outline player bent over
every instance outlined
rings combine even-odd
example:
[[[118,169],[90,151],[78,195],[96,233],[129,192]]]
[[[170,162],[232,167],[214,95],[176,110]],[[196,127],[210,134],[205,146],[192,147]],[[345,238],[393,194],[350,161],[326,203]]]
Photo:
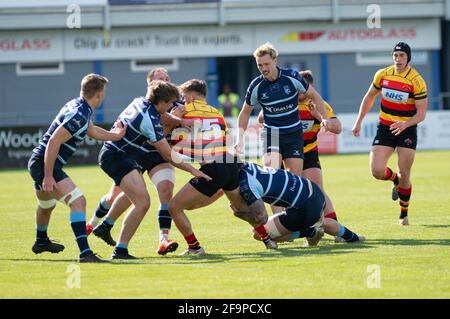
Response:
[[[91,117],[93,110],[100,106],[105,96],[105,87],[108,81],[105,77],[95,74],[88,74],[81,81],[80,97],[73,99],[64,105],[33,152],[28,164],[29,171],[34,181],[36,195],[39,203],[36,214],[37,239],[31,250],[37,254],[46,252],[58,253],[64,249],[63,245],[52,242],[47,235],[47,230],[50,219],[51,213],[55,207],[57,200],[69,206],[71,226],[75,236],[80,251],[79,262],[103,262],[91,250],[88,244],[86,233],[86,200],[81,191],[62,169],[86,135],[99,140],[120,140],[125,134],[126,130],[122,125],[118,125],[115,132],[109,132],[92,124]]]
[[[237,202],[232,202],[231,207],[236,217],[249,221],[267,214],[264,203],[275,205],[286,208],[285,212],[278,213],[270,217],[264,226],[274,241],[282,241],[305,237],[309,246],[316,246],[325,232],[331,235],[341,237],[348,242],[363,241],[365,238],[354,233],[343,226],[333,219],[329,218],[322,218],[325,206],[325,195],[318,185],[305,178],[297,176],[285,170],[262,166],[252,163],[245,163],[241,168],[239,177],[240,181],[240,194],[249,209],[244,208]]]

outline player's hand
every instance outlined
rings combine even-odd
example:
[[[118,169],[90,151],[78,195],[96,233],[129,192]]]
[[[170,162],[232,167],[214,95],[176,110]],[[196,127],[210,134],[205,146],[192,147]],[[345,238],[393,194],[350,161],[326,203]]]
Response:
[[[120,139],[124,137],[126,133],[126,131],[128,124],[122,125],[124,124],[120,121],[116,121],[114,124],[114,131],[118,136]]]
[[[177,105],[171,110],[170,114],[171,114],[180,118],[182,118],[185,113],[186,113],[185,106],[182,104],[177,103]]]
[[[198,169],[194,169],[191,173],[194,177],[199,178],[204,178],[208,181],[211,181],[212,179],[212,178],[199,170]]]
[[[321,122],[320,126],[323,127],[324,127],[325,131],[329,131],[330,130],[330,126],[331,124],[328,120],[324,119]]]
[[[361,124],[357,123],[355,123],[352,129],[352,133],[355,137],[359,137],[360,136]]]
[[[56,182],[53,176],[44,176],[43,182],[42,184],[42,188],[44,192],[52,192],[56,186]]]
[[[406,122],[399,121],[395,121],[394,123],[390,125],[390,129],[393,134],[397,136],[403,132],[408,126]]]
[[[197,124],[198,126],[197,122],[201,122],[197,119],[181,119],[181,126],[190,128],[191,127],[195,127]]]
[[[239,139],[234,146],[235,150],[237,154],[242,154],[243,152],[243,141],[242,143]]]

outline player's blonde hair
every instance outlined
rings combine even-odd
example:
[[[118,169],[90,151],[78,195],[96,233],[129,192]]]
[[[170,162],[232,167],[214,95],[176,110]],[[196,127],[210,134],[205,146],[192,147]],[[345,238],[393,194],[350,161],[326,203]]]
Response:
[[[255,58],[264,56],[265,55],[269,55],[272,59],[276,59],[278,55],[278,51],[275,48],[270,42],[266,42],[255,50],[253,53],[253,55]]]

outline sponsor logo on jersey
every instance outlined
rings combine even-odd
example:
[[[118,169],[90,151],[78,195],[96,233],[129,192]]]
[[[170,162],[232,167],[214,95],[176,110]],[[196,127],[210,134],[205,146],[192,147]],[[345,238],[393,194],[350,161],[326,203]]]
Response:
[[[285,93],[286,94],[290,94],[291,92],[290,87],[289,89],[289,85],[288,87],[287,85],[283,87],[283,89]]]
[[[303,132],[307,132],[312,131],[313,126],[314,124],[314,120],[302,120],[301,122],[302,124]]]
[[[409,95],[408,93],[395,90],[386,88],[383,88],[382,91],[383,98],[389,101],[396,102],[401,102],[406,103],[408,99]]]
[[[280,113],[291,110],[292,109],[294,105],[292,104],[290,104],[285,106],[279,107],[273,107],[271,106],[265,107],[266,110],[271,113]]]

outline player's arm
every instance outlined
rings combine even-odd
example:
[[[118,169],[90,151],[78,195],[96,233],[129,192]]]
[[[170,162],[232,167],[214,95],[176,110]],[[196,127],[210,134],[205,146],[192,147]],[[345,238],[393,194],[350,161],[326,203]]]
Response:
[[[88,136],[97,140],[106,141],[117,141],[121,139],[125,136],[126,132],[126,129],[127,125],[124,126],[120,121],[116,121],[114,125],[114,131],[108,131],[98,126],[94,125],[92,121],[90,121],[89,124],[88,128],[87,133]]]
[[[352,129],[352,132],[354,136],[359,136],[362,122],[367,113],[369,112],[373,105],[376,98],[380,93],[382,89],[378,89],[374,84],[371,84],[362,101],[360,105],[358,116]]]
[[[307,91],[305,92],[306,96],[310,98],[314,104],[316,109],[320,114],[322,118],[322,121],[327,120],[329,119],[326,109],[323,98],[321,96],[314,88],[312,85],[309,85]]]
[[[62,144],[69,140],[72,136],[70,132],[61,125],[54,132],[50,138],[47,144],[46,150],[44,156],[44,177],[42,186],[44,191],[49,192],[53,191],[56,184],[53,175],[54,166],[56,159],[58,153]]]
[[[253,109],[253,107],[245,102],[239,114],[237,120],[238,124],[237,141],[235,147],[237,152],[239,153],[242,151],[243,143],[243,138],[245,130],[247,129],[250,116]]]
[[[183,162],[181,156],[177,153],[171,149],[166,139],[162,139],[156,142],[151,143],[158,151],[163,158],[174,166],[191,174],[195,177],[204,178],[208,180],[209,182],[212,178],[195,168],[191,165]]]
[[[326,121],[328,122],[327,126],[325,130],[335,134],[340,134],[342,130],[342,125],[340,121],[332,112],[332,110],[328,109],[328,113],[329,119]],[[321,121],[322,121],[322,117],[320,113],[317,110],[313,104],[312,106],[314,107],[310,108],[310,113],[317,119]]]
[[[263,124],[264,122],[264,120],[263,111],[261,110],[258,115],[257,121],[259,122],[257,123]]]
[[[421,122],[425,119],[427,107],[428,105],[428,100],[429,99],[426,98],[418,100],[415,101],[415,105],[417,110],[415,115],[407,121],[405,122],[397,121],[392,124],[391,123],[390,129],[393,134],[398,135],[407,128],[416,125]]]

